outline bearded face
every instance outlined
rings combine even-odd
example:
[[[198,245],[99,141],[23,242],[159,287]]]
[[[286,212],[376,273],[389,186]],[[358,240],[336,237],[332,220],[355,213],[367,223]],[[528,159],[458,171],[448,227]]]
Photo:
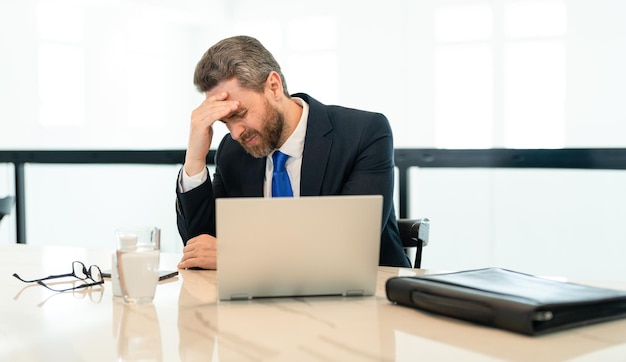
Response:
[[[262,120],[263,127],[259,130],[249,129],[242,133],[238,140],[238,141],[245,150],[255,158],[260,158],[268,156],[271,152],[279,146],[284,130],[285,123],[283,114],[265,100],[265,113]],[[251,146],[247,145],[247,141],[255,136],[257,136],[260,141],[256,144]]]

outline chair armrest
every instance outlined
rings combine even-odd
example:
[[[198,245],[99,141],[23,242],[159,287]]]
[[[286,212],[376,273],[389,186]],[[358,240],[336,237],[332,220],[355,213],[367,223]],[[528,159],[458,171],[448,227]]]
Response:
[[[0,221],[5,216],[9,214],[13,206],[14,202],[14,197],[10,196],[6,196],[8,197],[0,198]]]
[[[424,246],[428,245],[429,239],[430,220],[427,218],[422,218],[420,219],[398,219],[398,225],[400,233],[400,237],[403,243],[403,247],[409,247]]]
[[[422,248],[428,244],[429,240],[430,219],[426,218],[421,219],[398,219],[398,224],[400,235],[405,250],[408,256],[408,250],[405,249],[416,247],[415,254],[415,258],[412,264],[413,268],[421,268]]]

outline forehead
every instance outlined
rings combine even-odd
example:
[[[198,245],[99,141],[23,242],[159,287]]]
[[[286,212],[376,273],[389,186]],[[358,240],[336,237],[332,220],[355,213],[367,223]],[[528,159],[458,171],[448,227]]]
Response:
[[[209,91],[208,90],[205,94],[207,98],[223,92],[229,93],[228,94],[227,100],[239,101],[241,105],[252,105],[257,102],[261,101],[263,94],[254,91],[240,86],[239,82],[236,78],[232,78],[221,82],[215,87]]]

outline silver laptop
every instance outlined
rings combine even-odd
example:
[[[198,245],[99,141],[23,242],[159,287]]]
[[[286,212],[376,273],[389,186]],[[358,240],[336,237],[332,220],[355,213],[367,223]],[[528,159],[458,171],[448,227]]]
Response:
[[[291,198],[221,198],[216,200],[216,220],[218,247],[217,270],[218,296],[220,300],[247,299],[265,297],[317,296],[324,295],[363,296],[375,294],[379,256],[383,196],[377,195],[363,196],[326,196]]]

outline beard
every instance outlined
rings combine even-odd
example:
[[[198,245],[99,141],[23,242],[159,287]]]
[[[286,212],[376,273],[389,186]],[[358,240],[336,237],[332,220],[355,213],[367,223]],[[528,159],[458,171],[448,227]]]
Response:
[[[256,158],[262,158],[267,156],[279,146],[283,132],[285,122],[283,114],[275,108],[270,105],[266,99],[265,104],[266,112],[263,121],[263,128],[259,131],[250,129],[243,133],[238,141],[243,148],[251,155]],[[251,147],[246,145],[247,141],[254,136],[258,136],[259,143]]]

